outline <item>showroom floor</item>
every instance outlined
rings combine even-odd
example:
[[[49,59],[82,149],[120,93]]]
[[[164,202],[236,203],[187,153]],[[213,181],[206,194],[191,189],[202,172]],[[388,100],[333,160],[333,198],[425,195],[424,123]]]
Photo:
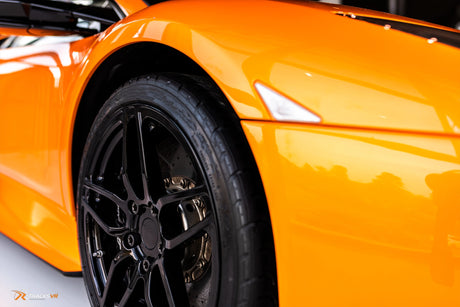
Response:
[[[88,307],[89,305],[82,277],[67,277],[6,237],[0,233],[0,306],[4,307],[13,306],[57,306]]]

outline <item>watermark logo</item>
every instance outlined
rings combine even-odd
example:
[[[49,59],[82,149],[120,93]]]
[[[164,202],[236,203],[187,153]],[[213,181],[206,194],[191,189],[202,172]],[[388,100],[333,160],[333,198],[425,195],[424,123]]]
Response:
[[[11,291],[16,293],[15,299],[14,297],[14,300],[18,300],[23,299],[21,300],[26,300],[25,295],[26,297],[26,293],[20,291],[14,290]]]
[[[58,297],[58,293],[44,294],[35,294],[27,293],[20,291],[16,290],[12,290],[12,291],[14,294],[14,300],[16,301],[29,300],[40,300],[53,299],[57,299]]]

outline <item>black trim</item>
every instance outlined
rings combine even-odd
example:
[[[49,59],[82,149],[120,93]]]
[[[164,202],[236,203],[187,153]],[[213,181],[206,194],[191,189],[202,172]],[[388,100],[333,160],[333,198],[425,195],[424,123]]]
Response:
[[[422,25],[404,22],[381,18],[362,16],[350,14],[336,13],[336,15],[347,17],[353,19],[370,23],[382,26],[390,26],[391,29],[418,36],[423,38],[430,39],[435,38],[437,42],[441,43],[458,48],[460,48],[460,33]]]
[[[64,276],[69,277],[79,277],[77,278],[83,277],[82,272],[82,271],[71,272],[67,272],[59,270],[60,269],[54,268],[57,270],[61,272]]]
[[[149,6],[163,2],[168,1],[166,0],[143,0],[144,3]]]

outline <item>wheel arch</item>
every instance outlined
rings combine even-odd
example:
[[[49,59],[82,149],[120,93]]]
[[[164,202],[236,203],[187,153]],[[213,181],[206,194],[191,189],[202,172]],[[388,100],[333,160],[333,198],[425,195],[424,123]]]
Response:
[[[101,63],[92,75],[87,84],[84,90],[77,108],[72,134],[71,153],[71,157],[72,185],[74,193],[74,198],[77,190],[77,184],[80,164],[86,140],[93,122],[100,109],[109,96],[119,87],[132,78],[151,73],[171,73],[188,74],[198,76],[204,79],[224,96],[218,85],[214,81],[200,66],[187,56],[173,48],[165,45],[153,42],[142,42],[128,45],[116,51]]]

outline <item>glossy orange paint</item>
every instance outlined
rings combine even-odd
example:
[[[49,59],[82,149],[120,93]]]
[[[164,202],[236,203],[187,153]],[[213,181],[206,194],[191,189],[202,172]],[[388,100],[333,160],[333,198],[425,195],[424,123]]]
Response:
[[[72,44],[66,43],[57,45],[14,48],[0,50],[0,91],[2,95],[0,110],[1,117],[0,126],[0,203],[2,210],[0,217],[0,230],[37,255],[63,271],[81,271],[77,242],[73,202],[64,202],[62,184],[69,178],[62,179],[60,175],[62,167],[60,163],[61,156],[68,153],[69,148],[63,148],[59,138],[64,125],[62,104],[71,81],[74,77],[73,73],[81,62],[94,38],[89,38]]]
[[[378,306],[399,305],[430,306],[458,306],[458,238],[455,183],[457,179],[460,117],[459,100],[459,49],[393,30],[337,15],[341,12],[388,18],[388,15],[353,8],[312,3],[304,6],[273,1],[190,1],[166,2],[144,9],[142,1],[118,1],[129,16],[100,34],[70,43],[0,50],[0,115],[0,204],[4,213],[0,214],[0,231],[63,271],[80,271],[71,174],[71,151],[74,123],[80,100],[91,77],[110,55],[129,45],[148,42],[170,46],[187,56],[203,68],[222,90],[240,118],[259,167],[269,204],[275,237],[281,306]],[[252,85],[260,81],[320,115],[324,122],[317,125],[275,123]]]
[[[265,122],[244,121],[243,126],[257,161],[268,199],[274,232],[278,271],[280,302],[286,306],[458,306],[460,302],[460,193],[458,187],[460,183],[460,139],[456,137],[427,136],[404,133]]]

